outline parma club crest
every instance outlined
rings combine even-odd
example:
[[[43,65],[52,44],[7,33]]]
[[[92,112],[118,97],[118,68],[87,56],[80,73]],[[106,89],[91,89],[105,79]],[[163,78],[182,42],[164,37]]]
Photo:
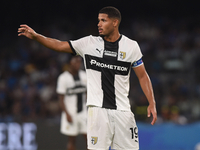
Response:
[[[124,52],[120,51],[120,58],[123,59],[126,57],[126,52]]]
[[[91,143],[94,145],[97,143],[98,137],[91,137]]]

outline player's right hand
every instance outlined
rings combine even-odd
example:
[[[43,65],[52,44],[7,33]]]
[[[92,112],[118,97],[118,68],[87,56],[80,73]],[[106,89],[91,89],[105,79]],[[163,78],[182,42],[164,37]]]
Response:
[[[18,29],[18,36],[23,36],[21,35],[25,36],[30,39],[34,39],[36,37],[37,33],[31,28],[27,25],[23,24],[24,25],[20,25],[20,27]]]
[[[70,123],[72,123],[72,117],[68,114],[66,114],[67,118],[67,121]]]
[[[153,119],[151,123],[153,125],[154,125],[157,119],[157,115],[156,106],[155,104],[150,104],[147,109],[147,116],[150,117],[152,113]]]

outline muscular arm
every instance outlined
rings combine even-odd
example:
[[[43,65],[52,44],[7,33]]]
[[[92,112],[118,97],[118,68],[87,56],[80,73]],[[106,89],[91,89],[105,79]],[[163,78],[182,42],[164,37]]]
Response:
[[[144,64],[142,64],[142,65],[135,68],[133,68],[137,77],[138,77],[141,87],[145,95],[146,96],[149,103],[149,105],[147,109],[148,116],[149,118],[151,114],[153,115],[153,119],[151,123],[153,126],[154,124],[155,123],[157,119],[156,104],[153,91],[152,85],[149,77],[145,69]]]
[[[40,43],[46,47],[55,51],[70,53],[72,53],[73,52],[68,42],[66,41],[62,41],[55,39],[46,37],[42,35],[37,33],[31,28],[27,25],[20,25],[20,28],[18,30],[18,36],[23,36],[21,35],[28,37],[26,38],[32,39]]]
[[[59,99],[59,104],[63,112],[64,111],[66,114],[67,119],[66,117],[67,121],[68,119],[68,122],[72,122],[72,119],[69,113],[68,112],[66,106],[65,108],[64,99],[64,95],[62,94],[60,94],[58,95]]]

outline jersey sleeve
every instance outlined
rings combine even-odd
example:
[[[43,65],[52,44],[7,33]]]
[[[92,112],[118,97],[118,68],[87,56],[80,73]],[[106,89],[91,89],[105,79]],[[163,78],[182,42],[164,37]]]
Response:
[[[65,94],[66,92],[66,86],[65,81],[62,75],[61,74],[58,78],[57,83],[56,92],[59,94]]]
[[[134,60],[132,64],[133,69],[134,68],[139,66],[143,64],[142,57],[143,56],[139,46],[137,42],[135,43],[134,52]]]
[[[69,43],[74,54],[78,55],[83,56],[85,52],[87,49],[88,44],[89,42],[90,36],[86,36],[86,37],[81,38],[77,40],[70,40]]]

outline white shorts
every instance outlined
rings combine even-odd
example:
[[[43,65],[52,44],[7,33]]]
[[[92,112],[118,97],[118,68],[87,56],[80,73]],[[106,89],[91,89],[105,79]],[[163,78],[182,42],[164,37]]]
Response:
[[[87,137],[88,149],[101,150],[108,150],[110,145],[112,149],[121,150],[138,150],[139,148],[138,133],[138,128],[137,128],[135,120],[134,115],[131,111],[122,111],[110,109],[101,108],[97,107],[92,107],[90,106],[88,110],[87,135]]]
[[[60,132],[63,134],[70,136],[77,136],[79,134],[86,134],[87,132],[87,113],[88,112],[84,111],[73,115],[71,115],[72,119],[72,123],[70,123],[68,122],[66,117],[66,113],[62,112],[61,119],[61,125]]]

